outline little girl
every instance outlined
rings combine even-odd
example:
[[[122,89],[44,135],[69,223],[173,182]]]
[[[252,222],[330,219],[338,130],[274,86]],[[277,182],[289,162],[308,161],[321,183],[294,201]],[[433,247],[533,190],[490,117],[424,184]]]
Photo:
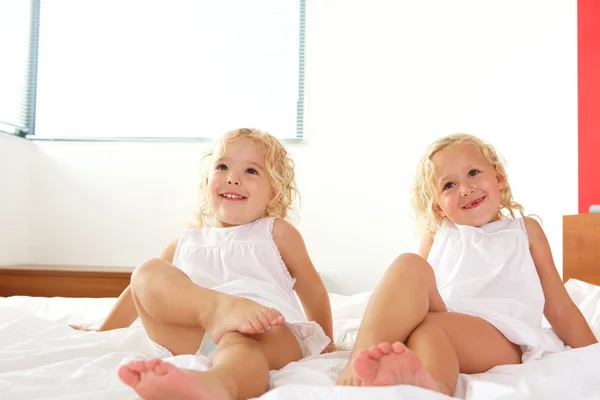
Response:
[[[281,368],[306,356],[320,354],[332,341],[332,320],[328,294],[310,259],[300,233],[284,219],[288,215],[295,191],[294,166],[285,149],[273,136],[255,129],[238,129],[225,134],[205,159],[209,164],[209,171],[203,181],[204,202],[198,214],[198,227],[186,231],[166,247],[160,258],[149,260],[135,269],[129,285],[99,330],[112,329],[129,325],[139,316],[148,335],[160,348],[165,356],[198,353],[200,348],[209,348],[213,340],[217,350],[211,353],[212,367],[206,372],[183,370],[160,360],[134,361],[118,369],[120,378],[144,399],[245,399],[260,396],[269,389],[269,370]]]
[[[337,384],[372,386],[404,384],[419,386],[449,395],[454,393],[459,373],[481,373],[501,364],[516,364],[540,357],[544,352],[561,350],[565,344],[574,348],[590,345],[597,341],[582,315],[568,295],[556,270],[545,234],[537,220],[523,216],[523,207],[514,201],[505,168],[492,146],[473,136],[462,134],[446,137],[433,143],[427,150],[419,165],[412,196],[414,210],[425,231],[419,255],[405,254],[397,258],[388,270],[371,297],[347,366]],[[554,328],[555,336],[542,328],[543,314]],[[517,210],[522,217],[514,216]]]

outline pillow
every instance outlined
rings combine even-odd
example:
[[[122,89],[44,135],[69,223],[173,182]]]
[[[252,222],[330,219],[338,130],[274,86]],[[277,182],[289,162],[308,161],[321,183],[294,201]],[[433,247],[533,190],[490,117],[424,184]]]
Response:
[[[329,294],[330,298],[332,310],[333,321],[334,341],[336,345],[348,350],[354,345],[357,333],[372,292],[368,291],[350,296],[335,294]]]

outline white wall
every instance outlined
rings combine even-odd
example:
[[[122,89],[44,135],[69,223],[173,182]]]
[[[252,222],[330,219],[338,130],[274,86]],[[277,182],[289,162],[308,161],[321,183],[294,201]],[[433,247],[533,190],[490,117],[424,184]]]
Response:
[[[491,141],[508,160],[509,177],[517,200],[530,212],[541,215],[560,270],[562,252],[562,214],[577,213],[577,138],[576,1],[546,2],[540,0],[495,2],[467,1],[307,1],[306,104],[305,144],[289,146],[296,161],[302,204],[300,226],[317,267],[331,273],[364,276],[365,287],[376,281],[396,254],[418,250],[408,206],[408,193],[416,163],[426,144],[439,136],[459,131],[475,133]],[[33,168],[33,198],[38,200],[33,209],[33,258],[36,262],[105,265],[134,265],[158,253],[164,244],[181,230],[192,215],[198,158],[204,144],[38,143],[39,153]]]
[[[13,264],[26,263],[30,261],[29,247],[30,243],[29,227],[30,223],[30,209],[33,202],[30,195],[30,188],[31,170],[30,163],[32,146],[30,142],[4,134],[0,134],[0,266]]]

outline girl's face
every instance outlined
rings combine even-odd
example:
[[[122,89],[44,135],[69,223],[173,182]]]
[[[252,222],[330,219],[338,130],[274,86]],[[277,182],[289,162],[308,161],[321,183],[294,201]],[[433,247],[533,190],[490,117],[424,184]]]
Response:
[[[501,192],[504,183],[501,176],[493,165],[487,162],[481,151],[475,144],[455,144],[447,147],[434,154],[431,159],[434,165],[434,183],[438,198],[435,210],[443,217],[458,225],[467,225],[479,227],[500,218]]]
[[[219,144],[215,150],[209,174],[207,180],[207,194],[209,205],[217,220],[217,226],[224,227],[246,224],[254,221],[266,215],[266,211],[273,198],[273,191],[265,165],[265,150],[251,140],[243,138],[239,138],[225,145]]]

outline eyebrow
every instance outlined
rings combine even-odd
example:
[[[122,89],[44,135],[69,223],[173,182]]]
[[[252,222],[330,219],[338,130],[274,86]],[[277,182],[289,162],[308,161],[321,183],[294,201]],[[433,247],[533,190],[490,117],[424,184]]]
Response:
[[[453,176],[454,175],[446,175],[436,181],[437,184],[440,185],[441,185],[449,181],[449,178]]]
[[[266,170],[265,169],[262,165],[256,162],[252,161],[248,161],[248,165],[249,164],[262,171]]]

